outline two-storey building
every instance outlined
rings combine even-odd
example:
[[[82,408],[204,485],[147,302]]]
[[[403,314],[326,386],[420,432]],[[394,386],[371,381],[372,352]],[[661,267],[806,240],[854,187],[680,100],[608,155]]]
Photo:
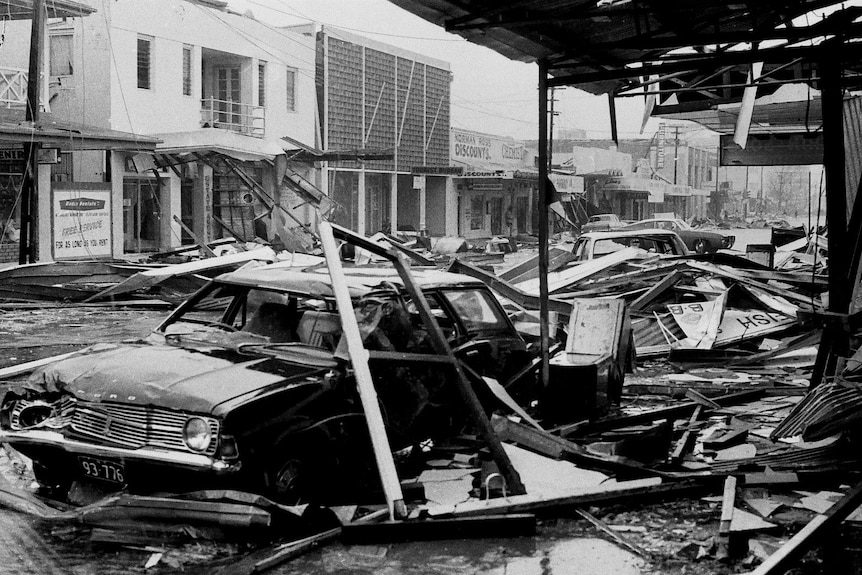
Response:
[[[314,189],[316,175],[310,162],[292,162],[285,151],[296,147],[281,138],[315,147],[317,110],[315,87],[316,38],[312,35],[272,27],[247,15],[233,13],[220,0],[117,0],[110,2],[85,1],[97,12],[89,16],[49,20],[47,44],[48,100],[42,104],[58,119],[160,139],[155,154],[132,150],[111,153],[103,151],[62,153],[62,160],[54,169],[53,180],[66,183],[63,199],[83,198],[105,200],[110,208],[103,224],[111,227],[110,249],[68,252],[57,249],[48,225],[40,226],[40,260],[95,256],[116,256],[160,250],[197,240],[206,241],[229,235],[248,241],[256,237],[299,247],[309,239],[297,229],[313,223],[314,214],[307,205],[320,199]],[[5,48],[0,55],[0,66],[11,69],[26,69],[30,35],[29,23],[10,23],[6,30]],[[55,190],[40,190],[39,221],[49,223],[61,207]],[[98,185],[122,180],[121,188]],[[69,182],[92,185],[69,186]]]

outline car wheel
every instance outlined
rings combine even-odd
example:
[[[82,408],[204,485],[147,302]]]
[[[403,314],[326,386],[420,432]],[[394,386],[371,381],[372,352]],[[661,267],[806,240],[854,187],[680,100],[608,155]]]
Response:
[[[706,241],[702,239],[697,239],[694,245],[694,249],[696,253],[701,254],[706,253],[707,249],[707,245]]]
[[[276,464],[270,472],[269,480],[271,492],[274,498],[283,503],[292,505],[306,503],[311,499],[309,476],[310,472],[310,464],[297,454],[291,454]]]
[[[288,435],[271,449],[267,458],[271,463],[267,466],[265,479],[269,496],[280,503],[291,505],[314,502],[319,502],[327,496],[327,486],[332,480],[335,465],[328,462],[333,461],[331,451],[334,447],[327,442],[306,438],[304,442],[296,435]]]

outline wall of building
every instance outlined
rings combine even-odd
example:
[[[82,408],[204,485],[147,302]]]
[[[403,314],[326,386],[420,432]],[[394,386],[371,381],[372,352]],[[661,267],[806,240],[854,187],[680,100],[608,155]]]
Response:
[[[245,91],[249,104],[257,105],[257,63],[266,61],[266,116],[267,136],[274,137],[288,136],[311,144],[315,143],[316,104],[314,79],[315,43],[313,35],[289,30],[277,30],[250,18],[211,9],[183,0],[117,0],[110,3],[90,1],[98,11],[89,17],[50,23],[49,35],[73,34],[71,75],[50,78],[51,110],[58,116],[72,121],[129,132],[146,134],[198,129],[201,121],[202,57],[204,51],[219,52],[243,59]],[[31,24],[26,21],[7,22],[4,48],[0,53],[0,65],[27,70]],[[137,89],[137,40],[139,35],[152,37],[152,90]],[[184,44],[192,47],[192,95],[183,95],[182,59]],[[295,72],[297,110],[287,110],[285,97],[287,70]]]

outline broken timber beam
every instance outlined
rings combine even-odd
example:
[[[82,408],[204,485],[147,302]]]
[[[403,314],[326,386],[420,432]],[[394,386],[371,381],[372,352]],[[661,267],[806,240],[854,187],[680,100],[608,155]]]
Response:
[[[648,558],[649,554],[642,548],[636,545],[615,531],[604,522],[583,509],[579,508],[575,512],[593,525],[599,530],[609,536],[617,543],[628,550],[643,558]]]
[[[504,513],[529,513],[539,511],[549,512],[553,510],[569,509],[578,506],[617,502],[623,500],[636,500],[641,497],[656,496],[703,490],[703,485],[693,482],[681,482],[663,483],[661,478],[647,478],[585,487],[574,488],[549,496],[527,494],[494,499],[431,507],[427,510],[431,517],[455,516],[459,517],[497,514]]]
[[[451,361],[456,373],[456,387],[471,414],[479,436],[483,439],[502,476],[506,480],[509,493],[522,494],[526,491],[518,473],[513,466],[494,431],[488,418],[465,372],[453,352],[439,324],[434,317],[428,302],[406,265],[404,253],[397,245],[393,244],[393,248],[389,250],[345,228],[324,222],[320,226],[333,236],[363,248],[392,262],[415,306],[427,331],[432,344],[437,354],[445,356]],[[334,252],[333,259],[339,255]],[[327,253],[327,262],[331,257]],[[337,263],[340,270],[340,258]]]
[[[193,240],[199,247],[201,251],[209,257],[216,257],[216,253],[191,230],[176,214],[173,217],[174,222],[178,224]]]
[[[703,405],[698,405],[695,409],[690,418],[686,429],[681,437],[678,441],[673,451],[670,456],[670,461],[675,464],[680,462],[688,451],[694,435],[694,428],[704,409]]]
[[[393,250],[389,256],[427,329],[429,337],[436,352],[450,358],[456,373],[456,386],[471,415],[478,434],[484,441],[501,474],[505,479],[508,492],[516,495],[525,494],[526,490],[517,471],[512,464],[492,426],[490,421],[473,388],[464,370],[454,354],[439,324],[433,316],[429,303],[407,268],[404,255]]]
[[[826,533],[838,525],[847,517],[857,509],[862,501],[862,482],[850,490],[839,500],[823,513],[818,515],[752,572],[749,575],[781,575],[800,557],[806,552]]]
[[[536,429],[495,414],[492,418],[492,423],[496,432],[501,440],[513,442],[538,453],[556,459],[563,459],[598,469],[604,469],[609,471],[635,473],[639,475],[645,475],[664,476],[661,472],[651,469],[640,464],[622,457],[606,455],[588,451],[579,445],[545,431]]]
[[[673,271],[632,302],[629,307],[630,312],[634,312],[642,310],[663,292],[676,282],[684,274],[678,269],[674,269]]]
[[[325,255],[344,335],[347,345],[363,409],[369,430],[379,474],[392,520],[408,516],[383,419],[378,398],[370,371],[368,350],[364,346],[341,263],[340,256],[330,224],[322,221],[318,227],[319,236]]]
[[[725,481],[723,494],[722,507],[722,511],[719,526],[716,557],[720,559],[730,557],[730,534],[733,517],[735,502],[737,481],[735,476],[728,476]]]
[[[700,403],[691,401],[668,407],[631,415],[623,416],[574,425],[567,428],[561,434],[565,436],[588,434],[662,419],[688,417]],[[722,406],[739,404],[755,400],[765,394],[765,389],[754,389],[715,397],[710,399]]]
[[[536,517],[532,514],[520,513],[518,514],[492,515],[399,521],[386,521],[377,523],[355,524],[347,524],[342,529],[342,541],[349,545],[364,544],[394,543],[451,539],[502,538],[532,536],[536,535]]]
[[[538,310],[540,306],[539,297],[525,292],[510,283],[491,273],[457,259],[452,259],[446,270],[455,273],[459,273],[473,277],[485,283],[493,290],[509,299],[518,305],[529,310]],[[553,311],[565,316],[569,315],[571,311],[571,302],[548,297],[548,311]]]

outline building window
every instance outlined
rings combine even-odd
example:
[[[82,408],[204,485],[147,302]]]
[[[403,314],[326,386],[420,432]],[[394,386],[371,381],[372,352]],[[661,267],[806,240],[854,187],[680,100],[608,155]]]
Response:
[[[258,106],[263,107],[266,105],[266,99],[265,95],[266,89],[266,62],[262,61],[259,61],[258,66]]]
[[[51,76],[71,76],[73,72],[72,58],[73,38],[71,34],[57,35],[49,36],[50,68],[49,72]]]
[[[143,89],[151,89],[151,59],[152,39],[145,37],[138,37],[137,42],[137,87]]]
[[[470,230],[480,230],[484,228],[485,204],[485,199],[484,195],[476,195],[471,198],[470,219]]]
[[[291,69],[286,69],[286,109],[289,111],[296,111],[296,71]]]
[[[183,95],[190,96],[192,92],[192,68],[191,64],[192,60],[192,46],[185,45],[183,48],[183,59],[182,63],[183,77]]]

